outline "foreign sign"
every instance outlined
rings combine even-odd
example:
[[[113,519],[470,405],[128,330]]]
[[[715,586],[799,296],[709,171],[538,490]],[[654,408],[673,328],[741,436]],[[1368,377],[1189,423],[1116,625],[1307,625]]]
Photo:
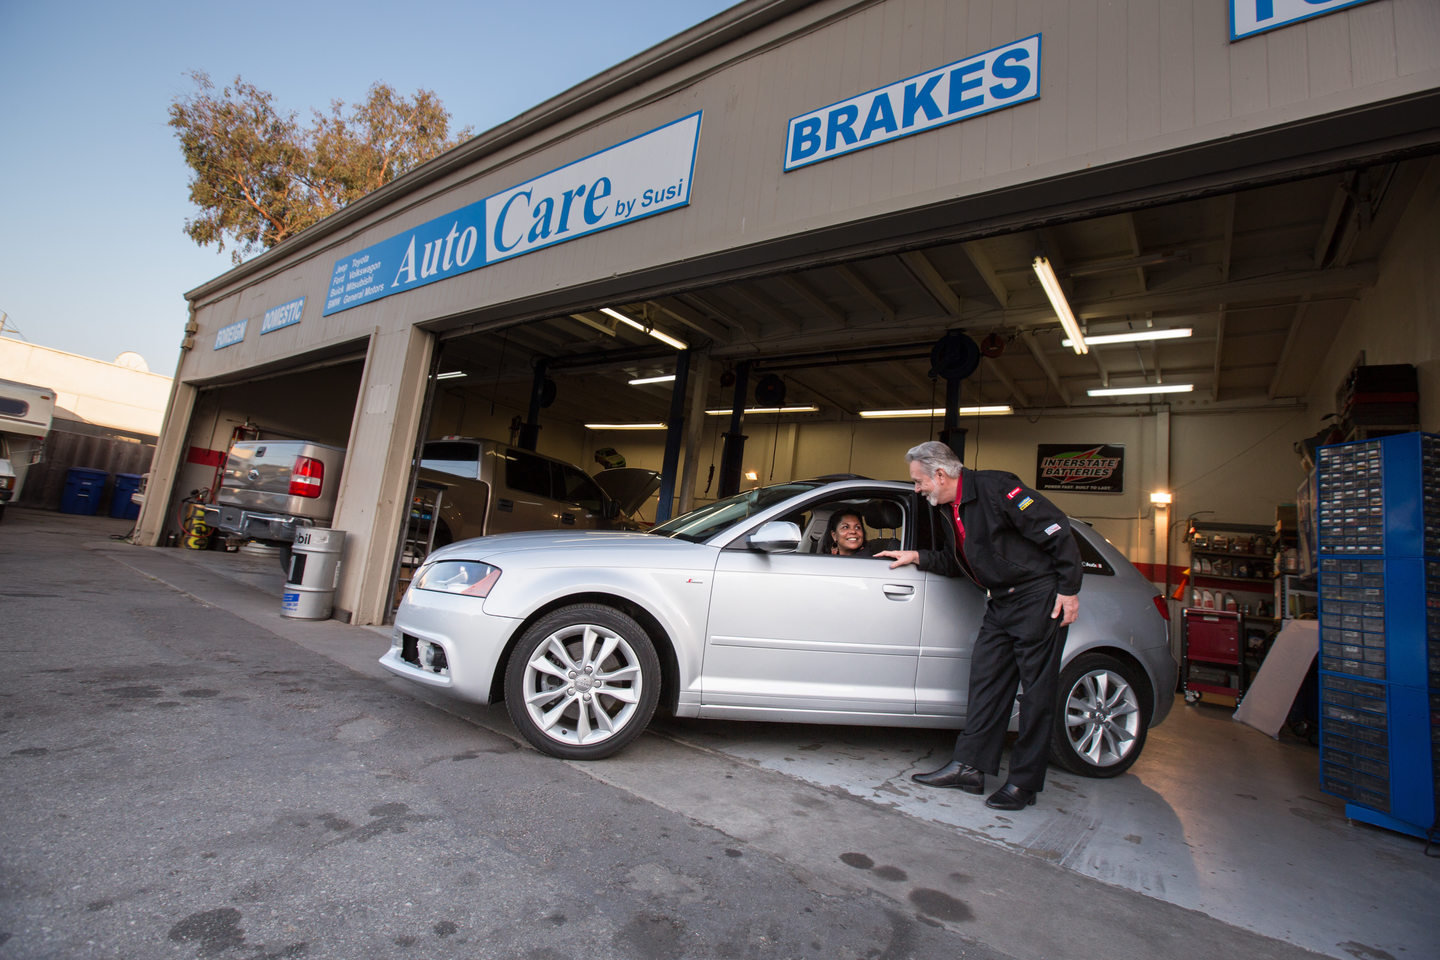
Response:
[[[1373,1],[1371,0],[1231,0],[1231,42],[1294,23],[1314,18],[1345,8]]]
[[[688,205],[702,117],[697,112],[461,208],[335,261],[324,311],[325,316],[554,245]]]
[[[261,331],[262,336],[274,331],[300,322],[303,313],[305,298],[303,296],[267,310],[263,316]]]
[[[248,317],[227,325],[217,330],[213,349],[218,350],[243,341],[245,336],[248,323]]]
[[[789,120],[783,170],[787,171],[1039,98],[1041,37],[1037,34],[803,114]]]
[[[1038,444],[1035,489],[1090,492],[1121,493],[1123,488],[1124,446],[1104,444],[1092,446],[1065,444]]]

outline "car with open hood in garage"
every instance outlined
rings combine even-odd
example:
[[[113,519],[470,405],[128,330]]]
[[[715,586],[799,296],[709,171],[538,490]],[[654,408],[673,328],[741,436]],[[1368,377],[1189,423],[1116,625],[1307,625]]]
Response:
[[[644,532],[569,530],[505,534],[454,543],[429,555],[401,601],[383,666],[402,677],[480,704],[504,701],[518,730],[533,746],[558,758],[597,759],[616,753],[644,730],[658,706],[678,717],[954,728],[963,727],[971,647],[984,612],[985,595],[973,584],[867,556],[830,555],[824,540],[831,516],[842,511],[864,517],[867,538],[913,550],[941,542],[935,512],[905,483],[850,478],[797,481],[759,488],[711,503]],[[1172,705],[1177,668],[1169,643],[1165,600],[1113,546],[1085,523],[1072,523],[1085,570],[1080,619],[1069,629],[1052,740],[1052,759],[1072,772],[1095,777],[1117,776],[1139,758],[1148,728],[1162,721]]]

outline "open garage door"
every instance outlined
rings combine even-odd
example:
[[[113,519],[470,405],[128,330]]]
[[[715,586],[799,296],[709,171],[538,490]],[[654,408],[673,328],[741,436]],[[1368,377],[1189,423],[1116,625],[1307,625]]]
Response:
[[[307,441],[345,448],[349,440],[364,366],[364,353],[351,350],[334,356],[305,358],[290,368],[236,382],[201,387],[191,416],[185,446],[165,521],[165,533],[184,543],[193,524],[186,519],[190,504],[215,504],[228,449],[239,440]],[[225,545],[224,537],[201,538],[215,547]],[[252,545],[248,549],[263,552],[264,547]]]
[[[1133,419],[1153,414],[1258,416],[1268,424],[1292,420],[1295,437],[1309,425],[1297,416],[1315,392],[1329,393],[1335,335],[1363,292],[1375,285],[1398,224],[1413,201],[1434,204],[1422,185],[1436,176],[1435,160],[1425,157],[1347,168],[1249,189],[1175,201],[1156,200],[1102,215],[1041,222],[1002,234],[889,250],[801,269],[663,291],[520,322],[485,321],[447,333],[437,371],[427,436],[486,436],[517,445],[530,438],[538,452],[594,470],[619,462],[660,471],[665,461],[665,423],[684,410],[687,455],[675,507],[718,497],[727,434],[749,436],[736,474],[743,485],[844,471],[882,477],[900,475],[903,449],[940,431],[948,384],[935,347],[947,333],[965,333],[979,355],[957,390],[963,428],[977,463],[1014,469],[1014,456],[994,458],[1011,434],[1043,442],[1041,422],[1081,424],[1086,431],[1098,418]],[[1148,542],[1143,507],[1087,504],[1081,511],[1126,549]],[[1060,321],[1038,264],[1047,264],[1086,344],[1077,346]],[[1155,436],[1119,431],[1133,458]],[[677,408],[673,378],[685,357],[687,392]],[[642,516],[662,508],[652,499]]]

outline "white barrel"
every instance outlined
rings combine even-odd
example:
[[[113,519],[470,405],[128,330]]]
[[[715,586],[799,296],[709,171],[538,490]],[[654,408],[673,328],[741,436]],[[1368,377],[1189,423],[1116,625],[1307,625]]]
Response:
[[[345,537],[345,531],[324,528],[302,527],[296,531],[289,571],[282,595],[282,616],[293,619],[316,620],[329,618],[333,609],[333,595],[337,584]]]

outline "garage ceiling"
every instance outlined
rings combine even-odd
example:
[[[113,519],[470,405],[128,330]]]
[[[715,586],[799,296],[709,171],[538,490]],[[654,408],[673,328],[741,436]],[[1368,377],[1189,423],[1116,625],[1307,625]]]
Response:
[[[1351,303],[1378,278],[1377,262],[1429,159],[1418,159],[958,243],[954,242],[604,307],[711,353],[707,406],[729,408],[734,395],[719,374],[739,361],[752,361],[751,387],[767,371],[784,379],[787,405],[814,404],[810,419],[849,419],[862,410],[941,407],[946,385],[930,378],[930,346],[948,330],[957,330],[998,347],[962,385],[963,404],[1011,404],[1019,413],[1093,412],[1151,402],[1145,397],[1091,398],[1089,388],[1192,383],[1194,391],[1155,398],[1177,409],[1289,406],[1305,395]],[[642,422],[666,419],[671,384],[629,386],[629,379],[673,373],[675,349],[597,309],[447,341],[440,371],[466,374],[441,386],[525,410],[536,360],[547,357],[558,395],[541,420]],[[1030,265],[1041,253],[1052,262],[1086,336],[1178,326],[1194,329],[1187,339],[1093,345],[1085,356],[1061,345],[1064,334]]]

